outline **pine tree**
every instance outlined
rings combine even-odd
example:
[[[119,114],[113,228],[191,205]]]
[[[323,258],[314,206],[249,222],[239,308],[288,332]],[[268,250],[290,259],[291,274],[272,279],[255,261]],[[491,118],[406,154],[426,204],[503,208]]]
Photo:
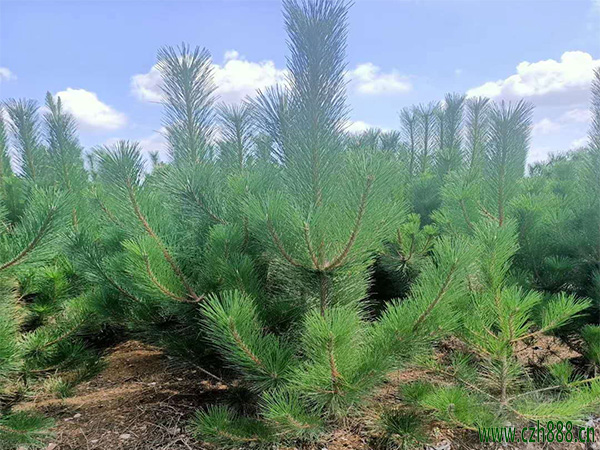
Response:
[[[473,233],[474,224],[485,217],[495,220],[502,225],[512,210],[513,204],[522,190],[526,159],[529,143],[532,107],[523,101],[513,104],[491,104],[489,115],[489,137],[485,146],[482,176],[478,176],[467,167],[454,172],[446,181],[442,189],[442,207],[434,214],[436,222],[455,233]]]
[[[381,151],[364,151],[377,145],[379,133],[367,134],[358,151],[343,150],[344,87],[341,79],[347,5],[342,2],[285,2],[285,14],[291,46],[290,71],[290,92],[281,98],[290,98],[290,116],[285,115],[287,124],[270,126],[274,140],[281,142],[282,165],[277,190],[255,195],[248,206],[251,232],[269,252],[268,278],[275,293],[265,302],[238,290],[209,296],[202,307],[206,332],[227,363],[239,372],[250,388],[261,395],[260,418],[239,418],[231,410],[218,407],[199,414],[196,421],[199,435],[222,445],[267,440],[269,435],[308,438],[318,433],[326,420],[345,416],[352,407],[360,404],[391,368],[410,360],[418,348],[425,348],[452,326],[445,318],[466,290],[466,275],[474,254],[466,243],[442,240],[434,246],[432,260],[424,265],[421,277],[406,301],[390,304],[380,321],[373,324],[367,319],[365,305],[359,302],[366,294],[370,266],[385,241],[392,238],[404,208],[390,178],[396,173],[395,163]],[[274,101],[254,103],[261,116],[276,119]],[[433,242],[419,243],[419,251],[428,252]]]
[[[177,49],[170,47],[165,47],[158,52],[158,61],[157,65],[162,77],[163,104],[165,108],[165,124],[167,141],[169,145],[172,158],[176,164],[197,163],[206,159],[209,155],[212,136],[214,131],[213,126],[213,119],[214,113],[211,107],[214,101],[214,87],[212,77],[212,67],[210,55],[206,49],[196,48],[192,49],[184,44]]]
[[[485,219],[474,227],[477,256],[477,269],[468,281],[469,295],[460,299],[455,314],[460,317],[453,333],[463,344],[458,346],[442,359],[427,361],[424,366],[438,377],[438,382],[416,382],[403,388],[402,398],[419,409],[432,412],[436,418],[467,429],[475,430],[479,427],[496,426],[507,421],[514,423],[539,420],[581,421],[599,406],[600,379],[596,378],[583,378],[575,374],[575,368],[566,361],[544,368],[546,376],[542,378],[530,376],[529,369],[518,356],[518,350],[523,344],[564,326],[585,312],[591,303],[562,293],[547,301],[539,292],[525,291],[514,283],[510,278],[511,262],[518,247],[514,223],[507,220],[501,227],[494,219]],[[449,381],[454,383],[452,387],[442,384]]]
[[[492,108],[491,113],[491,120],[490,139],[486,156],[486,162],[484,166],[484,175],[486,179],[483,205],[493,215],[501,226],[506,218],[506,211],[509,202],[518,192],[519,181],[524,175],[526,158],[529,144],[532,107],[521,100],[514,105],[502,103]]]
[[[430,103],[425,105],[423,104],[419,105],[417,111],[419,138],[419,155],[418,159],[419,163],[419,169],[421,174],[425,173],[429,168],[431,163],[433,151],[434,133],[435,120],[436,112],[439,111],[439,106],[435,103]],[[444,139],[443,134],[440,134],[439,139],[443,146]],[[442,124],[442,130],[446,129]]]
[[[40,123],[38,115],[38,106],[34,101],[28,100],[10,100],[5,103],[5,107],[10,119],[10,124],[14,139],[13,140],[16,151],[17,160],[21,167],[24,176],[34,181],[43,177],[42,170],[46,167],[47,161],[46,150],[41,142],[41,134]]]
[[[531,108],[520,102],[515,105],[492,105],[490,112],[490,129],[489,140],[476,143],[485,149],[484,171],[492,182],[482,183],[469,167],[450,175],[443,191],[444,207],[434,215],[439,224],[458,235],[472,236],[478,249],[478,269],[469,279],[470,295],[462,300],[463,318],[455,333],[466,345],[466,353],[455,351],[448,367],[435,362],[431,369],[443,378],[452,379],[459,385],[455,388],[409,386],[406,390],[406,399],[434,412],[441,419],[471,429],[504,420],[534,420],[540,417],[565,420],[580,420],[597,406],[598,380],[583,379],[573,376],[574,369],[566,363],[546,368],[549,380],[541,386],[528,376],[527,369],[516,356],[517,347],[523,343],[562,327],[576,319],[589,307],[590,303],[562,293],[548,301],[538,292],[522,290],[511,278],[511,262],[518,248],[513,219],[517,219],[526,157],[531,113]],[[470,119],[471,137],[481,136],[476,129],[474,112]],[[499,407],[481,409],[476,403],[496,401]],[[458,395],[469,400],[459,407]],[[484,108],[478,100],[471,108]],[[448,415],[448,408],[453,404],[455,411]],[[474,416],[470,410],[479,411]]]
[[[47,131],[47,138],[48,158],[52,174],[57,177],[57,185],[62,189],[72,193],[81,189],[87,184],[87,175],[83,167],[82,154],[82,148],[78,140],[75,120],[72,115],[64,112],[60,98],[54,99],[48,91],[46,98],[46,107],[48,111],[44,116],[44,121]]]
[[[596,69],[594,75],[594,79],[592,83],[592,100],[591,107],[592,121],[591,128],[589,132],[589,149],[584,159],[582,178],[583,186],[587,195],[586,209],[588,213],[585,215],[587,219],[585,235],[594,235],[590,251],[592,265],[596,267],[592,272],[591,277],[594,281],[594,285],[588,294],[595,299],[598,312],[598,317],[600,317],[600,70]],[[589,234],[586,232],[589,225]]]
[[[483,166],[483,158],[488,138],[489,114],[490,102],[488,98],[480,97],[475,98],[471,98],[466,101],[466,117],[467,123],[466,138],[469,167],[472,172],[480,174]]]
[[[11,118],[11,129],[20,157],[23,179],[12,174],[2,180],[4,188],[0,193],[0,208],[4,225],[0,231],[0,338],[2,342],[0,353],[0,372],[2,395],[0,402],[0,441],[10,447],[16,445],[40,445],[52,422],[40,416],[11,411],[12,404],[19,398],[17,386],[33,391],[41,389],[46,379],[51,379],[66,392],[79,382],[95,374],[99,366],[98,355],[88,347],[79,335],[94,328],[94,290],[85,293],[70,271],[68,237],[73,218],[68,212],[74,212],[76,204],[83,204],[83,192],[88,179],[83,169],[73,118],[62,112],[60,102],[48,96],[44,127],[38,126],[35,103],[25,101],[8,101]],[[48,150],[40,143],[45,137],[48,143]],[[15,204],[23,205],[16,209]]]
[[[526,283],[533,288],[551,293],[566,292],[576,296],[592,298],[597,306],[600,293],[600,277],[598,273],[598,214],[597,171],[594,165],[596,148],[594,142],[596,132],[593,118],[597,116],[598,79],[592,84],[592,125],[589,135],[589,146],[561,155],[555,155],[531,168],[530,175],[522,184],[521,194],[512,203],[513,213],[519,220],[520,241],[521,247],[517,257],[517,263],[524,275]]]
[[[403,108],[400,114],[401,128],[403,133],[403,137],[408,146],[409,157],[408,168],[408,172],[411,176],[414,174],[417,160],[417,149],[416,145],[417,139],[417,113],[415,108]]]
[[[37,268],[55,252],[60,230],[64,223],[65,198],[59,194],[33,189],[25,211],[18,224],[0,230],[0,385],[2,396],[0,402],[0,445],[10,445],[37,443],[46,433],[52,422],[38,416],[10,412],[15,393],[8,390],[9,381],[23,376],[26,380],[32,369],[41,369],[53,364],[50,349],[55,351],[65,324],[59,321],[59,326],[46,327],[42,326],[25,334],[22,330],[29,313],[18,297],[25,295],[18,281],[20,275],[33,268]],[[38,357],[31,353],[43,349],[47,351]]]
[[[462,132],[463,112],[465,96],[458,94],[447,94],[442,106],[438,107],[438,126],[440,127],[439,138],[439,148],[435,156],[436,170],[439,176],[444,176],[452,170],[455,170],[461,167],[463,160],[462,141],[461,130]]]
[[[243,102],[241,106],[233,105],[221,105],[219,109],[219,122],[222,135],[219,145],[220,149],[219,157],[221,164],[225,167],[227,171],[243,171],[250,161],[252,152],[254,129],[254,122],[250,105]]]
[[[267,137],[272,141],[271,158],[280,163],[284,161],[284,156],[285,140],[289,134],[288,130],[291,122],[289,96],[286,90],[283,86],[268,87],[264,91],[258,90],[255,97],[250,102],[255,126],[261,132],[263,136]]]
[[[315,2],[308,4],[286,4],[286,19],[292,52],[290,60],[290,91],[287,95],[291,112],[286,125],[273,127],[277,130],[284,129],[282,154],[284,163],[281,174],[285,189],[270,194],[252,205],[253,222],[260,224],[257,234],[276,256],[291,269],[299,269],[314,277],[319,294],[319,305],[323,309],[337,301],[336,286],[343,278],[346,292],[351,290],[346,279],[349,275],[340,275],[344,268],[365,263],[387,230],[383,218],[379,196],[385,195],[385,179],[393,174],[375,155],[342,154],[342,134],[346,111],[343,75],[344,62],[346,5],[339,2]],[[364,275],[357,272],[356,296],[364,295],[365,283]],[[397,210],[385,214],[398,214]],[[279,139],[275,133],[273,140]]]

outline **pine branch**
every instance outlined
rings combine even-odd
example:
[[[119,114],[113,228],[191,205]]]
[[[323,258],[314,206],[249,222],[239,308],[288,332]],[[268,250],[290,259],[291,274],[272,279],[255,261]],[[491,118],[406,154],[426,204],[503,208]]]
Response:
[[[292,353],[285,343],[275,336],[264,332],[263,327],[258,318],[255,304],[250,297],[240,291],[225,291],[218,297],[211,295],[201,307],[204,313],[206,329],[211,341],[222,353],[224,358],[232,365],[243,372],[244,377],[253,382],[249,387],[258,392],[279,387],[285,383],[292,367]]]
[[[433,129],[432,130],[435,114],[439,108],[437,104],[433,103],[430,103],[426,105],[419,105],[417,111],[418,124],[419,128],[420,146],[419,165],[421,174],[425,173],[429,167],[431,144]]]
[[[240,349],[260,368],[264,369],[264,365],[260,359],[255,355],[245,343],[237,331],[233,318],[229,317],[229,329],[232,335],[234,340]]]
[[[48,154],[52,166],[56,174],[60,176],[61,184],[65,187],[67,191],[72,192],[74,188],[73,183],[76,182],[79,189],[86,180],[86,177],[81,156],[82,149],[76,136],[77,131],[74,117],[70,114],[64,113],[60,97],[55,101],[49,91],[46,95],[46,107],[48,111],[44,116],[44,121],[46,126],[48,137]]]
[[[105,269],[107,265],[101,254],[94,248],[92,243],[88,242],[84,239],[84,235],[78,234],[74,243],[77,247],[77,248],[81,250],[79,254],[83,257],[83,261],[91,268],[91,272],[100,276],[101,279],[105,281],[125,297],[137,303],[141,303],[141,300],[136,297],[116,282],[114,278],[109,275]]]
[[[173,271],[178,277],[194,301],[198,302],[202,300],[204,296],[198,296],[194,291],[187,281],[183,273],[158,235],[154,231],[141,211],[138,204],[133,186],[128,179],[126,185],[129,198],[135,214],[138,219],[147,233],[155,242],[161,251],[165,259],[168,263]]]
[[[336,395],[340,393],[338,386],[341,376],[338,370],[336,365],[335,358],[333,350],[334,342],[334,337],[331,333],[330,336],[327,347],[329,364],[331,375],[332,393]]]
[[[197,196],[193,189],[189,189],[187,193],[199,207],[202,210],[215,222],[225,225],[228,223],[226,221],[212,212],[198,195]]]
[[[284,248],[280,238],[274,229],[271,220],[267,217],[267,228],[273,242],[283,257],[292,265],[296,267],[302,267],[302,265],[293,258]]]
[[[478,173],[482,170],[485,150],[489,136],[489,116],[490,102],[488,98],[480,97],[468,99],[466,102],[467,130],[466,134],[467,146],[469,153],[469,171]]]
[[[362,222],[366,209],[368,199],[374,180],[372,176],[368,176],[367,179],[365,190],[361,198],[355,224],[349,239],[342,253],[331,263],[326,266],[324,270],[332,270],[338,268],[344,263],[352,248],[355,242],[361,227]]]
[[[313,263],[313,267],[317,270],[321,270],[320,264],[312,245],[312,240],[310,234],[310,229],[309,225],[306,221],[304,224],[304,236],[307,246],[309,254]]]
[[[428,306],[422,314],[417,319],[413,326],[413,332],[417,332],[422,323],[426,320],[433,310],[437,305],[444,297],[448,290],[453,280],[453,278],[458,266],[458,263],[454,263],[450,268],[446,277],[438,292],[437,296],[435,298]]]
[[[460,201],[461,212],[462,212],[464,220],[467,225],[469,229],[469,230],[474,231],[474,226],[469,217],[466,207],[465,202],[463,198],[461,198]]]
[[[66,332],[62,334],[58,337],[44,344],[38,351],[44,350],[65,340],[72,336],[75,333],[86,323],[88,318],[86,317],[73,327]]]
[[[272,140],[276,148],[270,148],[267,160],[274,156],[275,161],[281,163],[285,163],[286,157],[286,143],[289,139],[290,127],[291,123],[290,110],[289,94],[287,90],[281,86],[277,85],[274,87],[269,87],[264,90],[258,90],[254,98],[250,100],[252,116],[256,127]]]
[[[31,253],[40,243],[50,229],[52,222],[58,210],[54,207],[50,207],[36,234],[26,247],[17,255],[12,259],[4,264],[0,265],[0,272],[9,268],[19,263]]]
[[[148,255],[144,254],[142,256],[144,260],[144,264],[145,266],[146,272],[152,283],[154,285],[166,296],[178,301],[184,302],[187,300],[178,296],[170,291],[160,283],[160,282],[156,277],[151,267]]]
[[[540,393],[554,390],[563,389],[570,387],[575,387],[595,382],[596,381],[600,381],[600,376],[590,378],[570,383],[566,385],[563,384],[550,386],[525,392],[515,396],[508,398],[507,402],[511,402],[519,398]]]

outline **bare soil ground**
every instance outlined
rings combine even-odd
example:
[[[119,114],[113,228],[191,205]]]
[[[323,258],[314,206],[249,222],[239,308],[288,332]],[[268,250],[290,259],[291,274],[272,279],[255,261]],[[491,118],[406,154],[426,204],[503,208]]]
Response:
[[[198,369],[177,365],[158,349],[135,341],[130,341],[116,347],[108,357],[108,367],[96,378],[77,387],[75,395],[66,399],[42,398],[20,405],[20,409],[41,411],[56,420],[55,434],[46,450],[182,450],[215,449],[215,447],[195,440],[187,428],[195,411],[223,400],[235,390],[235,383],[226,383],[217,380]],[[388,382],[375,394],[370,405],[356,417],[349,418],[343,425],[313,444],[301,450],[367,450],[373,448],[377,437],[373,427],[383,407],[398,405],[398,385],[429,375],[419,371],[391,373]],[[587,449],[583,444],[559,447],[525,446],[482,446],[473,434],[445,428],[434,424],[429,432],[434,444],[421,448],[441,450],[485,448],[490,449],[531,449],[542,448]],[[297,450],[296,447],[281,447],[277,450]],[[546,351],[545,346],[540,346],[540,353]],[[600,425],[596,436],[600,436]]]
[[[201,448],[184,429],[193,413],[203,405],[214,401],[227,387],[195,369],[179,369],[175,371],[164,354],[160,350],[131,340],[119,346],[108,356],[108,366],[101,374],[92,380],[77,387],[75,396],[64,399],[40,399],[21,405],[22,409],[36,409],[54,418],[57,424],[53,441],[55,450],[171,449],[175,450],[195,448]]]

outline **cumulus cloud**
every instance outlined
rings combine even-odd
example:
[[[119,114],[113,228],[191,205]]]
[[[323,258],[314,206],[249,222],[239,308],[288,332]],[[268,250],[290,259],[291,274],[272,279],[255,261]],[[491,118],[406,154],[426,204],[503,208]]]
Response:
[[[395,94],[408,92],[413,88],[408,77],[402,75],[394,70],[390,72],[383,72],[379,66],[369,62],[358,65],[355,69],[348,71],[348,76],[350,80],[350,87],[362,94],[368,95]]]
[[[562,124],[552,120],[548,118],[544,118],[532,125],[532,133],[535,135],[544,135],[551,134],[558,131],[562,128]]]
[[[378,129],[383,132],[391,131],[389,129],[375,125],[359,120],[347,120],[344,125],[344,131],[355,134],[359,134],[370,129]]]
[[[560,61],[549,59],[536,62],[520,62],[516,68],[516,73],[504,79],[487,82],[466,92],[469,97],[482,96],[497,99],[505,99],[510,100],[526,98],[540,105],[572,105],[586,103],[589,96],[590,85],[593,78],[593,69],[600,66],[600,59],[595,59],[588,53],[581,51],[569,51],[562,54]]]
[[[576,109],[571,109],[567,111],[561,116],[561,120],[565,122],[576,123],[584,123],[586,124],[590,122],[592,117],[590,109],[578,108]]]
[[[123,127],[127,122],[127,117],[122,113],[116,110],[112,107],[100,101],[96,93],[81,89],[66,88],[68,89],[58,92],[54,96],[60,98],[65,110],[73,115],[82,128],[93,130],[114,130]]]
[[[236,103],[248,96],[254,95],[257,90],[278,84],[286,84],[287,70],[278,68],[272,60],[265,60],[258,62],[249,61],[234,50],[227,50],[224,55],[223,64],[213,64],[214,78],[216,89],[216,93],[222,101],[229,103]],[[408,77],[402,75],[396,71],[385,72],[379,67],[371,63],[363,63],[346,72],[349,83],[349,89],[362,94],[371,95],[404,93],[412,90],[412,85]],[[160,72],[155,64],[147,73],[132,75],[130,85],[133,95],[140,100],[150,102],[161,102],[162,97]]]
[[[217,88],[216,92],[222,101],[233,103],[241,101],[247,96],[253,95],[257,89],[263,89],[285,81],[286,69],[278,69],[273,61],[269,60],[258,62],[252,62],[247,60],[234,50],[230,50],[225,53],[223,65],[213,64],[214,80]],[[138,99],[151,102],[160,102],[162,97],[160,72],[155,64],[147,73],[134,75],[131,79],[131,90]]]
[[[161,102],[162,98],[161,87],[161,79],[160,72],[155,64],[147,73],[132,75],[130,85],[131,91],[135,97],[142,101],[153,102]]]
[[[371,128],[375,127],[363,121],[357,120],[358,121],[348,120],[345,125],[345,129],[347,132],[354,133],[360,133],[365,131]]]
[[[14,80],[17,78],[15,74],[12,71],[5,67],[0,67],[0,82],[5,81],[9,81]]]
[[[553,134],[562,130],[566,127],[575,125],[576,126],[587,125],[591,120],[591,112],[587,109],[577,108],[575,109],[570,109],[561,114],[557,119],[551,119],[546,117],[533,124],[532,131],[533,135],[544,135]]]
[[[257,89],[262,89],[285,81],[286,75],[286,70],[277,69],[274,62],[269,60],[256,63],[248,61],[241,57],[237,51],[232,50],[225,53],[225,63],[221,66],[215,64],[215,82],[217,86],[217,92],[223,101],[230,102],[234,102],[239,101],[247,96],[254,94]]]
[[[583,147],[587,145],[588,143],[589,142],[587,137],[582,137],[573,141],[570,146],[570,149],[575,149]]]

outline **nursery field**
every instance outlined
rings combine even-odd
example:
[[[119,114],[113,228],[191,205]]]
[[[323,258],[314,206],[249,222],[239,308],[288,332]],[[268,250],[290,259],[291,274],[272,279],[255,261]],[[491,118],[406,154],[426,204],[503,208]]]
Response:
[[[397,130],[348,132],[346,45],[350,4],[341,0],[284,0],[282,8],[288,46],[287,77],[283,84],[263,90],[240,104],[224,104],[218,99],[209,50],[187,45],[159,49],[156,66],[161,76],[164,135],[169,149],[169,162],[130,140],[84,149],[79,140],[76,120],[50,92],[42,108],[35,100],[10,99],[2,103],[0,118],[0,449],[319,449],[600,448],[600,68],[595,71],[590,104],[592,123],[585,146],[527,166],[534,108],[525,101],[503,102],[451,92],[438,101],[400,109]],[[482,430],[526,430],[543,425],[544,441],[482,443]]]

